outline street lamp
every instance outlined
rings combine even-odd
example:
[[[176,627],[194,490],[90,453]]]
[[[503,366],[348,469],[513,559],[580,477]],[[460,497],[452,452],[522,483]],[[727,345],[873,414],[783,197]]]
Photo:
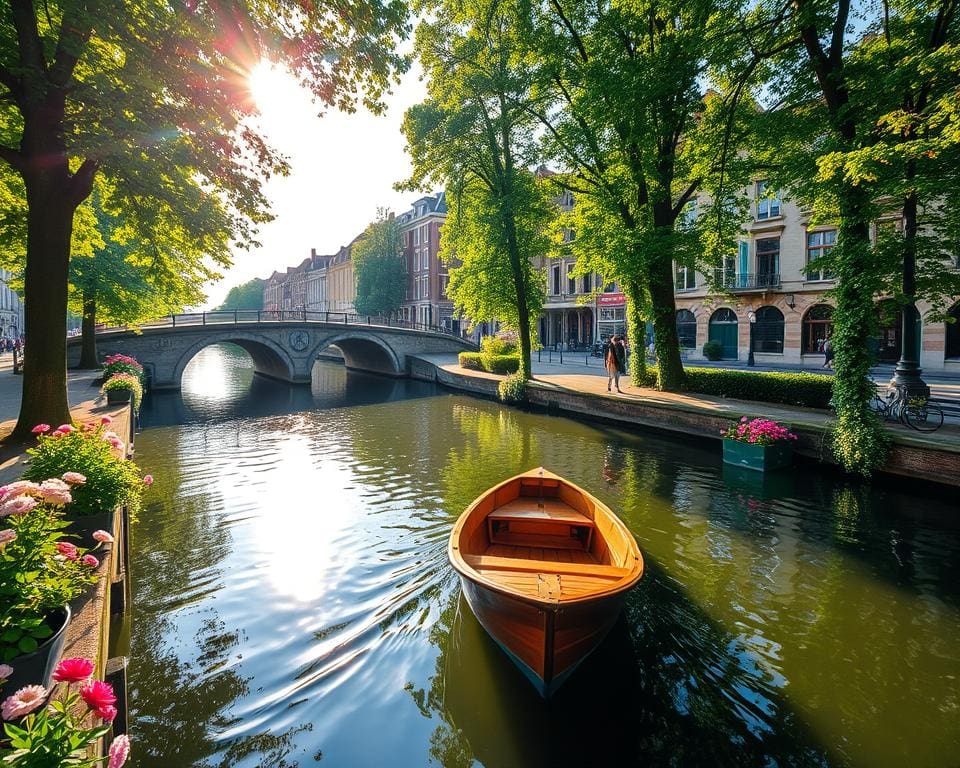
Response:
[[[748,310],[749,327],[750,331],[749,336],[749,350],[747,363],[749,367],[755,366],[754,349],[754,332],[756,321],[757,320],[755,311],[751,310]]]

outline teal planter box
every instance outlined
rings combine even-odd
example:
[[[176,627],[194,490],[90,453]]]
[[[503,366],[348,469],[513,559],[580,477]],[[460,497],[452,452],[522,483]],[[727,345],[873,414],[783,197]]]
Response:
[[[783,443],[765,446],[724,438],[723,443],[723,461],[728,464],[759,471],[775,470],[792,465],[793,453],[792,445]]]

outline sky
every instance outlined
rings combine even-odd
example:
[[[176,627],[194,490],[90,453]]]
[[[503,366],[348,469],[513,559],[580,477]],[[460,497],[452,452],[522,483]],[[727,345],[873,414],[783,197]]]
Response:
[[[349,115],[330,109],[319,118],[320,105],[311,102],[311,95],[285,70],[261,66],[251,80],[251,88],[260,109],[262,132],[270,143],[288,158],[292,170],[288,177],[270,179],[264,189],[276,219],[260,228],[261,247],[247,251],[234,249],[232,267],[224,272],[224,279],[207,287],[207,309],[221,304],[230,288],[256,277],[268,278],[274,270],[282,271],[309,256],[312,247],[325,254],[334,252],[342,245],[346,245],[376,217],[378,207],[387,207],[398,213],[409,208],[417,194],[393,190],[393,184],[409,177],[410,165],[400,128],[405,110],[426,97],[426,84],[419,81],[419,69],[412,68],[387,100],[389,111],[378,117],[361,108]]]

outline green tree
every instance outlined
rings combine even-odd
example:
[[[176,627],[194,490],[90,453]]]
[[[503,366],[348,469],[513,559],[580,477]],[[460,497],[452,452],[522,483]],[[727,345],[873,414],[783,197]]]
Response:
[[[229,290],[224,301],[216,310],[229,310],[238,309],[259,310],[263,308],[263,301],[264,281],[258,278],[254,279],[233,287]]]
[[[406,7],[402,0],[373,0],[353,5],[277,0],[226,3],[170,3],[152,0],[10,0],[0,10],[0,157],[20,179],[26,204],[24,284],[28,341],[21,412],[14,434],[24,436],[35,422],[59,423],[69,419],[65,381],[65,326],[69,259],[76,210],[90,194],[97,176],[111,181],[110,197],[102,202],[111,211],[123,210],[124,224],[174,272],[183,260],[227,251],[230,243],[251,244],[255,226],[268,218],[268,204],[262,193],[262,180],[287,168],[247,118],[257,112],[245,76],[260,59],[273,57],[289,67],[322,102],[350,109],[358,99],[375,106],[403,60],[396,50],[397,39],[406,32]],[[162,249],[160,233],[166,245],[179,240],[179,248]]]
[[[733,88],[725,98],[703,92],[713,69],[730,56],[743,35],[737,24],[741,5],[738,0],[684,0],[586,4],[561,0],[547,0],[538,6],[540,17],[535,41],[539,88],[552,96],[537,115],[546,128],[547,150],[557,164],[570,170],[559,181],[577,196],[577,204],[567,219],[577,235],[571,247],[578,258],[578,272],[594,271],[620,283],[629,300],[631,345],[637,350],[645,349],[644,314],[652,315],[658,364],[658,387],[667,390],[683,389],[684,377],[677,334],[674,295],[674,264],[702,264],[705,240],[701,226],[682,226],[689,202],[701,191],[714,191],[713,199],[727,199],[718,189],[732,184],[735,154],[741,130],[731,131],[743,89]],[[714,238],[715,245],[732,248],[733,238]],[[726,216],[725,231],[731,231],[732,217]],[[725,207],[715,206],[718,221]]]
[[[356,285],[355,307],[359,315],[389,315],[397,311],[405,298],[406,276],[402,233],[396,219],[384,209],[380,209],[376,220],[367,227],[362,236],[353,246],[352,255]]]
[[[545,295],[542,276],[533,265],[533,259],[549,250],[546,228],[552,213],[544,190],[529,170],[536,162],[535,122],[529,111],[532,79],[529,64],[524,58],[524,39],[532,35],[530,5],[524,0],[442,0],[422,6],[432,20],[421,22],[416,35],[416,52],[428,77],[429,100],[408,110],[403,125],[415,169],[407,187],[422,187],[430,179],[446,184],[449,212],[441,237],[441,256],[451,267],[448,292],[458,309],[476,322],[497,319],[518,332],[521,356],[520,377],[531,377],[532,317],[538,316]]]

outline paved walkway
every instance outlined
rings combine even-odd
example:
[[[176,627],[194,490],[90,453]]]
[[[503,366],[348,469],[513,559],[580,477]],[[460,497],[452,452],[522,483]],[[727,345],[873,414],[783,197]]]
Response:
[[[534,359],[532,367],[535,382],[542,386],[549,386],[617,400],[641,402],[646,405],[658,405],[668,409],[682,409],[718,415],[728,415],[734,421],[743,415],[760,416],[796,426],[830,427],[834,419],[831,411],[793,406],[730,399],[693,393],[669,393],[630,385],[626,376],[621,378],[622,393],[606,391],[607,378],[605,370],[599,365],[584,364],[582,354],[578,363],[573,364],[565,353],[565,364],[538,362]],[[935,433],[920,433],[904,425],[888,422],[887,427],[898,442],[950,448],[960,452],[960,424],[947,423]],[[421,357],[446,370],[462,375],[499,379],[495,375],[462,368],[454,355],[422,355]]]

